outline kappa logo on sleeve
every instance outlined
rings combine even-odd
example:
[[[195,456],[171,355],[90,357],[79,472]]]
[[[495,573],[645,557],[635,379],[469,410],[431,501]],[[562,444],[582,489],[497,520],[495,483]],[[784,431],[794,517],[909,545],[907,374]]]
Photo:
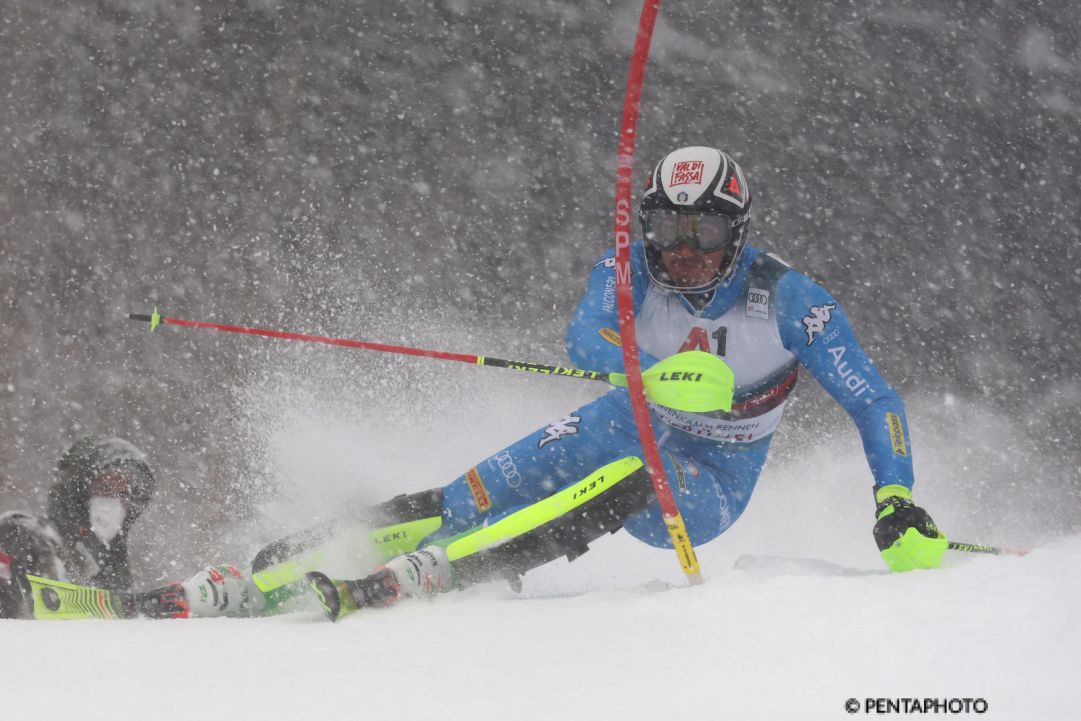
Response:
[[[577,434],[579,429],[576,424],[580,423],[582,419],[574,415],[569,415],[559,420],[554,422],[544,429],[544,436],[538,441],[538,448],[542,448],[547,444],[553,441],[557,441],[568,435]]]
[[[817,336],[823,332],[826,326],[832,319],[831,311],[836,308],[836,304],[824,304],[819,306],[812,306],[809,310],[809,314],[802,319],[802,322],[805,327],[807,335],[807,346],[812,345]]]

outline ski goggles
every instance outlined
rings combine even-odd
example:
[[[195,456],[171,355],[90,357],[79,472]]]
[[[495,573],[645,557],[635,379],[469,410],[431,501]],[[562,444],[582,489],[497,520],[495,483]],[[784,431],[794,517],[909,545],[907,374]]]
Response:
[[[664,210],[654,210],[645,212],[642,222],[645,240],[652,247],[660,251],[670,251],[685,243],[702,252],[714,252],[733,246],[739,237],[739,220],[725,215]]]

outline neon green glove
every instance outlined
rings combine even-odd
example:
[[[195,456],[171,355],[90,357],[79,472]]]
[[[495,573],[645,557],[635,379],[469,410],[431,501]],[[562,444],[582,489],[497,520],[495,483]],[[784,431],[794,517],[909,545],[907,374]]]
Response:
[[[912,502],[910,489],[899,485],[889,485],[876,490],[876,522],[873,532],[874,537],[883,558],[892,571],[899,572],[922,568],[933,568],[939,566],[947,549],[948,541],[932,520],[927,512]]]

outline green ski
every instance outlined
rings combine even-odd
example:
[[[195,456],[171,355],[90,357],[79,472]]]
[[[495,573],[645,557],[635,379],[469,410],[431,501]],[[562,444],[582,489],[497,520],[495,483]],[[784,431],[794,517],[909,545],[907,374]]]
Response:
[[[188,607],[179,584],[172,584],[146,592],[117,591],[73,584],[32,575],[27,575],[32,590],[33,618],[37,620],[76,620],[99,619],[106,620],[134,618],[140,616],[152,618],[178,618],[188,616]]]

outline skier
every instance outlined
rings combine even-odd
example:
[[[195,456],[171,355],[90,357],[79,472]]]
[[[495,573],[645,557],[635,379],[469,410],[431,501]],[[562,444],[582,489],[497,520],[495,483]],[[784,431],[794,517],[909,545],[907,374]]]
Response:
[[[860,346],[840,305],[824,288],[775,257],[748,245],[752,195],[742,168],[729,154],[707,147],[683,147],[664,156],[650,175],[637,213],[645,239],[631,245],[636,328],[643,368],[677,352],[697,349],[720,355],[735,372],[736,387],[733,411],[697,415],[651,404],[664,465],[692,543],[703,544],[723,533],[745,510],[801,364],[850,415],[859,432],[874,481],[875,515],[874,538],[887,565],[894,571],[938,567],[948,543],[926,512],[914,504],[911,448],[903,403]],[[441,490],[441,526],[432,541],[492,522],[572,484],[603,464],[640,452],[627,389],[615,389],[484,460]],[[617,372],[624,368],[617,321],[615,250],[608,251],[596,263],[565,335],[568,354],[579,367]],[[459,564],[449,564],[442,544],[432,542],[418,551],[395,558],[371,577],[337,585],[347,607],[391,603],[404,596],[424,596],[455,585]],[[669,535],[657,502],[649,496],[643,509],[628,503],[617,520],[632,536],[654,547],[670,547]],[[512,569],[519,572],[538,564],[522,563]],[[573,557],[574,547],[561,549]]]
[[[128,533],[149,504],[155,492],[155,480],[142,451],[124,439],[85,437],[76,442],[61,458],[57,467],[57,480],[50,490],[46,516],[42,518],[16,511],[0,514],[0,617],[28,616],[32,610],[25,574],[116,590],[128,589],[132,583],[127,543]]]

